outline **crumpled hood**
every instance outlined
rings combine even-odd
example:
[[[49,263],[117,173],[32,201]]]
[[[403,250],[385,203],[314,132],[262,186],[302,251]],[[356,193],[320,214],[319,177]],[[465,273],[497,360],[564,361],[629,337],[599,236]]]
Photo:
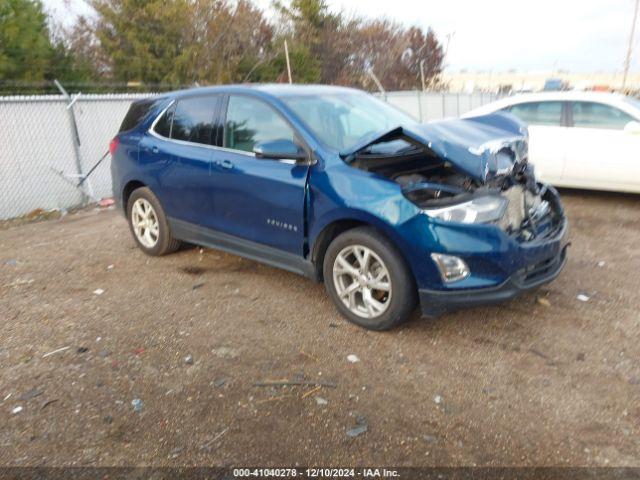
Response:
[[[509,173],[515,163],[521,162],[527,158],[528,150],[528,132],[526,126],[510,113],[495,113],[490,115],[460,119],[453,119],[424,124],[414,124],[407,127],[399,127],[367,140],[345,152],[341,152],[341,156],[348,162],[359,152],[372,145],[400,139],[429,150],[471,176],[483,181],[495,176]]]

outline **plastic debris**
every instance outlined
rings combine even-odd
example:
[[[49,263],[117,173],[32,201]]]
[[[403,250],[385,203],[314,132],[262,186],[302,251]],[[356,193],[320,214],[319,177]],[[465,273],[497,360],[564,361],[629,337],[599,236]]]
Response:
[[[229,431],[229,427],[226,427],[219,433],[214,437],[203,444],[200,448],[201,450],[206,449],[208,449],[212,444],[218,440]]]
[[[315,399],[317,405],[322,406],[327,405],[328,403],[328,401],[322,397],[316,396]]]
[[[597,264],[597,266],[601,268],[605,266],[606,262],[604,261],[599,261]]]
[[[219,377],[213,380],[213,386],[217,388],[219,388],[225,385],[226,381],[226,378],[222,377]]]
[[[96,295],[101,295],[106,291],[103,289],[99,288],[95,290],[92,292]]]
[[[115,200],[112,198],[104,198],[98,202],[99,206],[102,207],[109,207],[114,205],[115,204]]]
[[[172,450],[169,455],[170,458],[175,458],[179,456],[179,454],[185,449],[182,447],[177,447]]]
[[[189,365],[193,365],[194,364],[194,360],[192,355],[187,355],[184,359],[184,363]]]
[[[23,409],[23,407],[21,406],[17,406],[11,410],[11,413],[15,415],[16,414],[20,413]]]
[[[578,294],[577,297],[578,300],[584,302],[588,302],[590,299],[591,298],[587,295],[582,293],[580,294]]]
[[[368,431],[368,425],[365,417],[361,415],[356,415],[356,424],[352,429],[347,430],[346,435],[351,438],[357,437]]]
[[[10,266],[17,266],[18,263],[16,259],[9,259],[4,262],[5,265]]]
[[[359,425],[347,431],[347,433],[346,433],[348,437],[354,438],[368,431],[368,426],[366,425]]]
[[[65,346],[67,347],[62,347],[53,351],[46,353],[41,357],[44,358],[45,358],[51,355],[61,352],[65,351],[71,348],[70,346]]]
[[[115,267],[113,266],[115,265],[111,264],[107,266],[107,270],[111,270]]]
[[[43,391],[35,388],[34,388],[25,392],[17,398],[22,401],[27,401],[42,395]]]
[[[134,411],[138,413],[142,411],[143,405],[143,401],[140,399],[136,399],[138,398],[131,400],[131,403],[134,409]]]
[[[443,400],[442,396],[440,395],[436,395],[434,398],[434,402],[437,404],[441,404]]]
[[[347,356],[347,360],[351,363],[356,363],[360,361],[360,360],[355,354],[351,354]]]
[[[537,303],[546,307],[550,307],[551,305],[551,304],[547,298],[543,297],[537,297],[536,299]]]

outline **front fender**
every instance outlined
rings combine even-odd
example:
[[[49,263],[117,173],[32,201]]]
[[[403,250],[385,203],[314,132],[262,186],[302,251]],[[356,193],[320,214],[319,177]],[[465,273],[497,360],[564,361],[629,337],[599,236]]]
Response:
[[[428,221],[417,206],[404,197],[398,184],[370,173],[346,167],[311,172],[310,187],[310,199],[308,236],[310,252],[314,252],[324,230],[337,222],[350,221],[369,225],[377,229],[397,247],[416,279],[427,277],[438,278],[435,266],[425,252],[433,251],[432,237],[427,225]]]

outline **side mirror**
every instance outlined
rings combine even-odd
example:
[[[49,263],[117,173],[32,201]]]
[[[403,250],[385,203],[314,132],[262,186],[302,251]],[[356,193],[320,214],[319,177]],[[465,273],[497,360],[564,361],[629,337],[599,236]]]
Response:
[[[257,158],[270,159],[274,159],[279,160],[284,159],[300,161],[308,159],[308,154],[300,147],[290,140],[283,140],[278,140],[258,142],[254,145],[253,151]]]
[[[626,133],[635,134],[640,134],[640,122],[636,121],[630,121],[625,125],[624,130]]]

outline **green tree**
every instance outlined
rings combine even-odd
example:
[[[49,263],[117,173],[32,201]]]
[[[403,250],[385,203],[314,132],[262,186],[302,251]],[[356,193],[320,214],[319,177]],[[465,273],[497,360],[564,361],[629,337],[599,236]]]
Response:
[[[52,50],[46,18],[41,2],[37,0],[0,0],[0,80],[9,80],[40,81],[46,77],[51,58]]]
[[[185,33],[193,19],[191,4],[188,0],[94,0],[90,3],[99,15],[95,28],[95,33],[103,51],[110,61],[111,73],[114,79],[121,81],[141,81],[149,83],[180,83],[183,79],[176,66],[176,61],[185,51]]]

